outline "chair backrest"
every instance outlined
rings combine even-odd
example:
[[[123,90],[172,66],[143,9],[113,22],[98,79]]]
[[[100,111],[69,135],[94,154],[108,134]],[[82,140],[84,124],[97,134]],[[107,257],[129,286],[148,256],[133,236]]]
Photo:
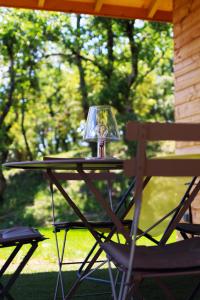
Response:
[[[144,232],[148,230],[149,234],[155,238],[160,239],[167,226],[171,219],[177,207],[184,196],[186,192],[189,188],[189,184],[192,180],[192,177],[163,177],[153,176],[143,191],[143,196],[141,212],[140,217],[139,228]],[[134,205],[128,212],[124,219],[131,220],[133,217]]]
[[[133,236],[136,236],[137,229],[141,207],[142,193],[142,185],[144,176],[162,176],[167,177],[182,176],[198,176],[200,171],[200,159],[148,159],[146,153],[146,146],[148,141],[170,140],[179,141],[200,141],[200,124],[184,124],[180,123],[176,124],[167,123],[163,124],[159,123],[146,123],[144,124],[136,122],[129,122],[127,125],[127,136],[128,140],[134,140],[138,142],[137,153],[136,157],[129,160],[125,161],[124,166],[125,174],[129,176],[135,176],[136,180],[135,200],[136,206],[134,215],[133,228],[132,232]],[[193,191],[189,202],[193,201],[200,188],[200,182],[198,182]],[[175,221],[178,221],[184,212],[182,209]]]

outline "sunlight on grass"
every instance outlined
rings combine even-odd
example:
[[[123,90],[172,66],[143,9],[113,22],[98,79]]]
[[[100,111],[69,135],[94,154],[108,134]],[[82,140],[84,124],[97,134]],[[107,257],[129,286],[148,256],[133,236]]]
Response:
[[[41,228],[40,231],[47,239],[39,244],[38,248],[24,269],[23,273],[46,272],[58,271],[57,262],[57,256],[56,245],[54,235],[51,228]],[[88,252],[93,245],[95,241],[91,234],[86,230],[71,230],[68,234],[67,242],[66,247],[66,259],[73,262],[81,259],[85,258]],[[15,264],[18,263],[23,256],[26,249],[30,246],[24,246],[23,250],[21,250],[18,256],[7,273],[12,272],[15,267]],[[2,248],[1,251],[1,256],[0,260],[2,263],[4,257],[11,252],[11,248]],[[145,246],[153,245],[153,243],[145,238],[141,238],[138,242],[138,244],[147,245]],[[75,265],[69,265],[63,270],[73,270],[78,267]],[[62,242],[64,234],[64,230],[58,234],[59,240]],[[173,234],[168,242],[174,242],[176,238],[175,234]],[[103,253],[102,258],[106,256]],[[159,239],[159,237],[156,238]]]

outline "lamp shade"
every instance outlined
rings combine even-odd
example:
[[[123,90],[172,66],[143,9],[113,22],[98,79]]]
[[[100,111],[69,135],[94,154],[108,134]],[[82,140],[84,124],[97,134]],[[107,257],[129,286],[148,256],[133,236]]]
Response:
[[[104,106],[93,106],[89,108],[84,136],[84,140],[92,142],[93,141],[103,140],[106,141],[116,141],[120,139],[120,138],[115,117],[114,116],[111,107],[106,105],[102,105]]]

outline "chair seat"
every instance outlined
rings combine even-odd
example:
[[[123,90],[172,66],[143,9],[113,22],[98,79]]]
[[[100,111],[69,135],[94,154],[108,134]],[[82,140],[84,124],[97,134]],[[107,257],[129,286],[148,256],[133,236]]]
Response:
[[[184,270],[200,268],[200,238],[193,238],[191,239],[185,240],[163,246],[136,246],[134,261],[134,270],[146,272],[153,271],[167,272]],[[128,265],[130,260],[129,254],[130,250],[130,246],[125,245],[112,242],[106,242],[101,244],[101,246],[105,251],[109,255],[113,261],[118,267],[123,266],[122,270],[123,269],[128,269]]]
[[[30,240],[43,240],[44,238],[37,230],[31,227],[28,227],[20,226],[18,227],[14,227],[0,230],[0,244],[3,245],[7,243],[14,242],[19,242],[23,241],[24,243],[27,239],[27,242],[30,242]]]
[[[83,222],[79,221],[74,221],[76,222],[61,222],[55,223],[53,224],[56,230],[58,231],[64,229],[68,230],[71,229],[83,229],[87,228]],[[113,222],[107,221],[99,221],[97,222],[89,221],[90,226],[97,230],[109,230],[114,226]],[[123,220],[122,223],[126,226],[131,227],[132,221],[128,220]]]
[[[182,232],[196,235],[200,235],[200,224],[196,224],[184,223],[179,223],[176,227],[176,229]]]

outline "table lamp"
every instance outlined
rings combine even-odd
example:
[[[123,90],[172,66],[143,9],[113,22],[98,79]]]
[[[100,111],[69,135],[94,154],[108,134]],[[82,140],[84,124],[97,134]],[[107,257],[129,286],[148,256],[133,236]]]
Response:
[[[116,141],[120,139],[119,132],[118,132],[116,120],[112,112],[112,110],[110,106],[106,105],[101,105],[103,106],[93,106],[89,108],[84,136],[84,140],[90,142],[97,142],[97,158],[101,159],[106,158],[106,142],[109,141]]]

